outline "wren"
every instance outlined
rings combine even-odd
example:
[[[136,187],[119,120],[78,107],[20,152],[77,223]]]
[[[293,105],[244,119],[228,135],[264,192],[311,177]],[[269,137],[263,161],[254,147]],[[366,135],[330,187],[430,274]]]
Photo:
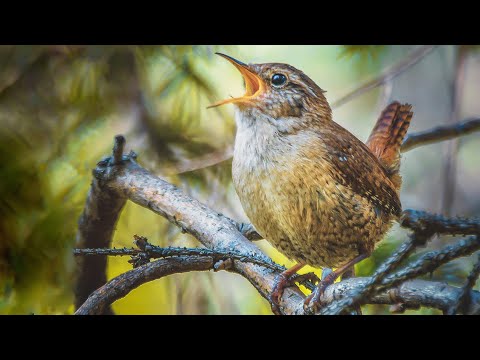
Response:
[[[399,194],[401,183],[399,171],[401,145],[413,114],[410,105],[392,102],[381,114],[369,138],[365,144],[344,128],[332,120],[332,111],[322,89],[304,73],[290,65],[281,63],[245,64],[224,54],[218,54],[232,63],[243,75],[246,91],[244,96],[225,100],[213,105],[234,104],[237,129],[232,167],[233,183],[246,214],[259,233],[276,248],[298,264],[280,275],[271,296],[272,303],[278,308],[283,289],[288,283],[289,277],[306,264],[316,267],[336,268],[317,287],[304,303],[307,310],[318,309],[321,296],[326,287],[347,271],[351,271],[356,263],[370,256],[377,244],[401,214]]]

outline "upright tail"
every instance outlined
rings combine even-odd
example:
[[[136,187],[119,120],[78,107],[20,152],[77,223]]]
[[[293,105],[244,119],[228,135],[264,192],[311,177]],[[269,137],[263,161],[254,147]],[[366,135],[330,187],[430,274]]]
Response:
[[[401,104],[397,100],[386,107],[381,114],[366,143],[369,148],[377,157],[399,189],[402,180],[398,174],[400,163],[400,154],[401,146],[410,124],[413,114],[411,110],[412,106],[409,104]]]

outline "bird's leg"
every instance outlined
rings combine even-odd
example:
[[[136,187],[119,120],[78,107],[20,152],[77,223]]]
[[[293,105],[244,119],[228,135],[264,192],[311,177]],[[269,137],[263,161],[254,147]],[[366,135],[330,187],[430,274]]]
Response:
[[[321,305],[320,299],[324,292],[327,287],[334,283],[337,278],[343,274],[357,263],[363,260],[369,256],[368,254],[361,254],[341,267],[334,271],[330,273],[320,282],[312,293],[305,300],[304,304],[304,308],[305,312],[317,312]]]
[[[279,307],[280,299],[283,294],[284,288],[292,284],[290,277],[307,264],[300,262],[288,269],[279,274],[275,279],[274,286],[271,293],[269,297],[272,306],[272,310],[275,314],[280,315],[280,311]]]

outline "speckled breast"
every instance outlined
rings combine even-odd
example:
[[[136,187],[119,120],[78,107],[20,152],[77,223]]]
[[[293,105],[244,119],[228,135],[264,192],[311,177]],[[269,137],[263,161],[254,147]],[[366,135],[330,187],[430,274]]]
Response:
[[[339,267],[360,254],[373,251],[375,245],[391,227],[393,219],[376,208],[366,199],[345,186],[336,182],[329,175],[328,164],[297,159],[272,162],[272,166],[261,166],[253,168],[243,163],[241,158],[234,158],[233,169],[234,184],[243,207],[247,215],[260,234],[281,252],[291,259],[300,262],[304,262],[315,267]]]

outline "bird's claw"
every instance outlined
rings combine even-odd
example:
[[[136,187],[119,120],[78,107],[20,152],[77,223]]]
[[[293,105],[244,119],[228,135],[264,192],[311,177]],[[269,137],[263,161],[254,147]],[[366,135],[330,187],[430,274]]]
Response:
[[[321,308],[323,304],[322,303],[321,298],[325,291],[327,287],[334,283],[337,276],[331,269],[326,268],[322,273],[322,278],[313,292],[305,299],[303,307],[306,314],[314,314],[318,312]]]
[[[300,282],[305,280],[318,281],[318,277],[314,273],[310,273],[299,275],[288,276],[282,273],[275,278],[275,283],[272,291],[269,296],[269,301],[271,305],[272,312],[277,315],[282,315],[279,305],[285,288],[291,286],[296,282]]]
[[[318,312],[322,306],[321,298],[326,288],[331,284],[326,284],[322,282],[318,284],[318,285],[312,293],[305,299],[303,307],[306,314],[314,314]]]
[[[279,305],[281,297],[283,294],[284,288],[288,286],[290,283],[289,278],[282,273],[275,278],[275,281],[273,289],[269,296],[269,301],[271,305],[272,311],[273,313],[277,315],[281,315],[280,307]]]

